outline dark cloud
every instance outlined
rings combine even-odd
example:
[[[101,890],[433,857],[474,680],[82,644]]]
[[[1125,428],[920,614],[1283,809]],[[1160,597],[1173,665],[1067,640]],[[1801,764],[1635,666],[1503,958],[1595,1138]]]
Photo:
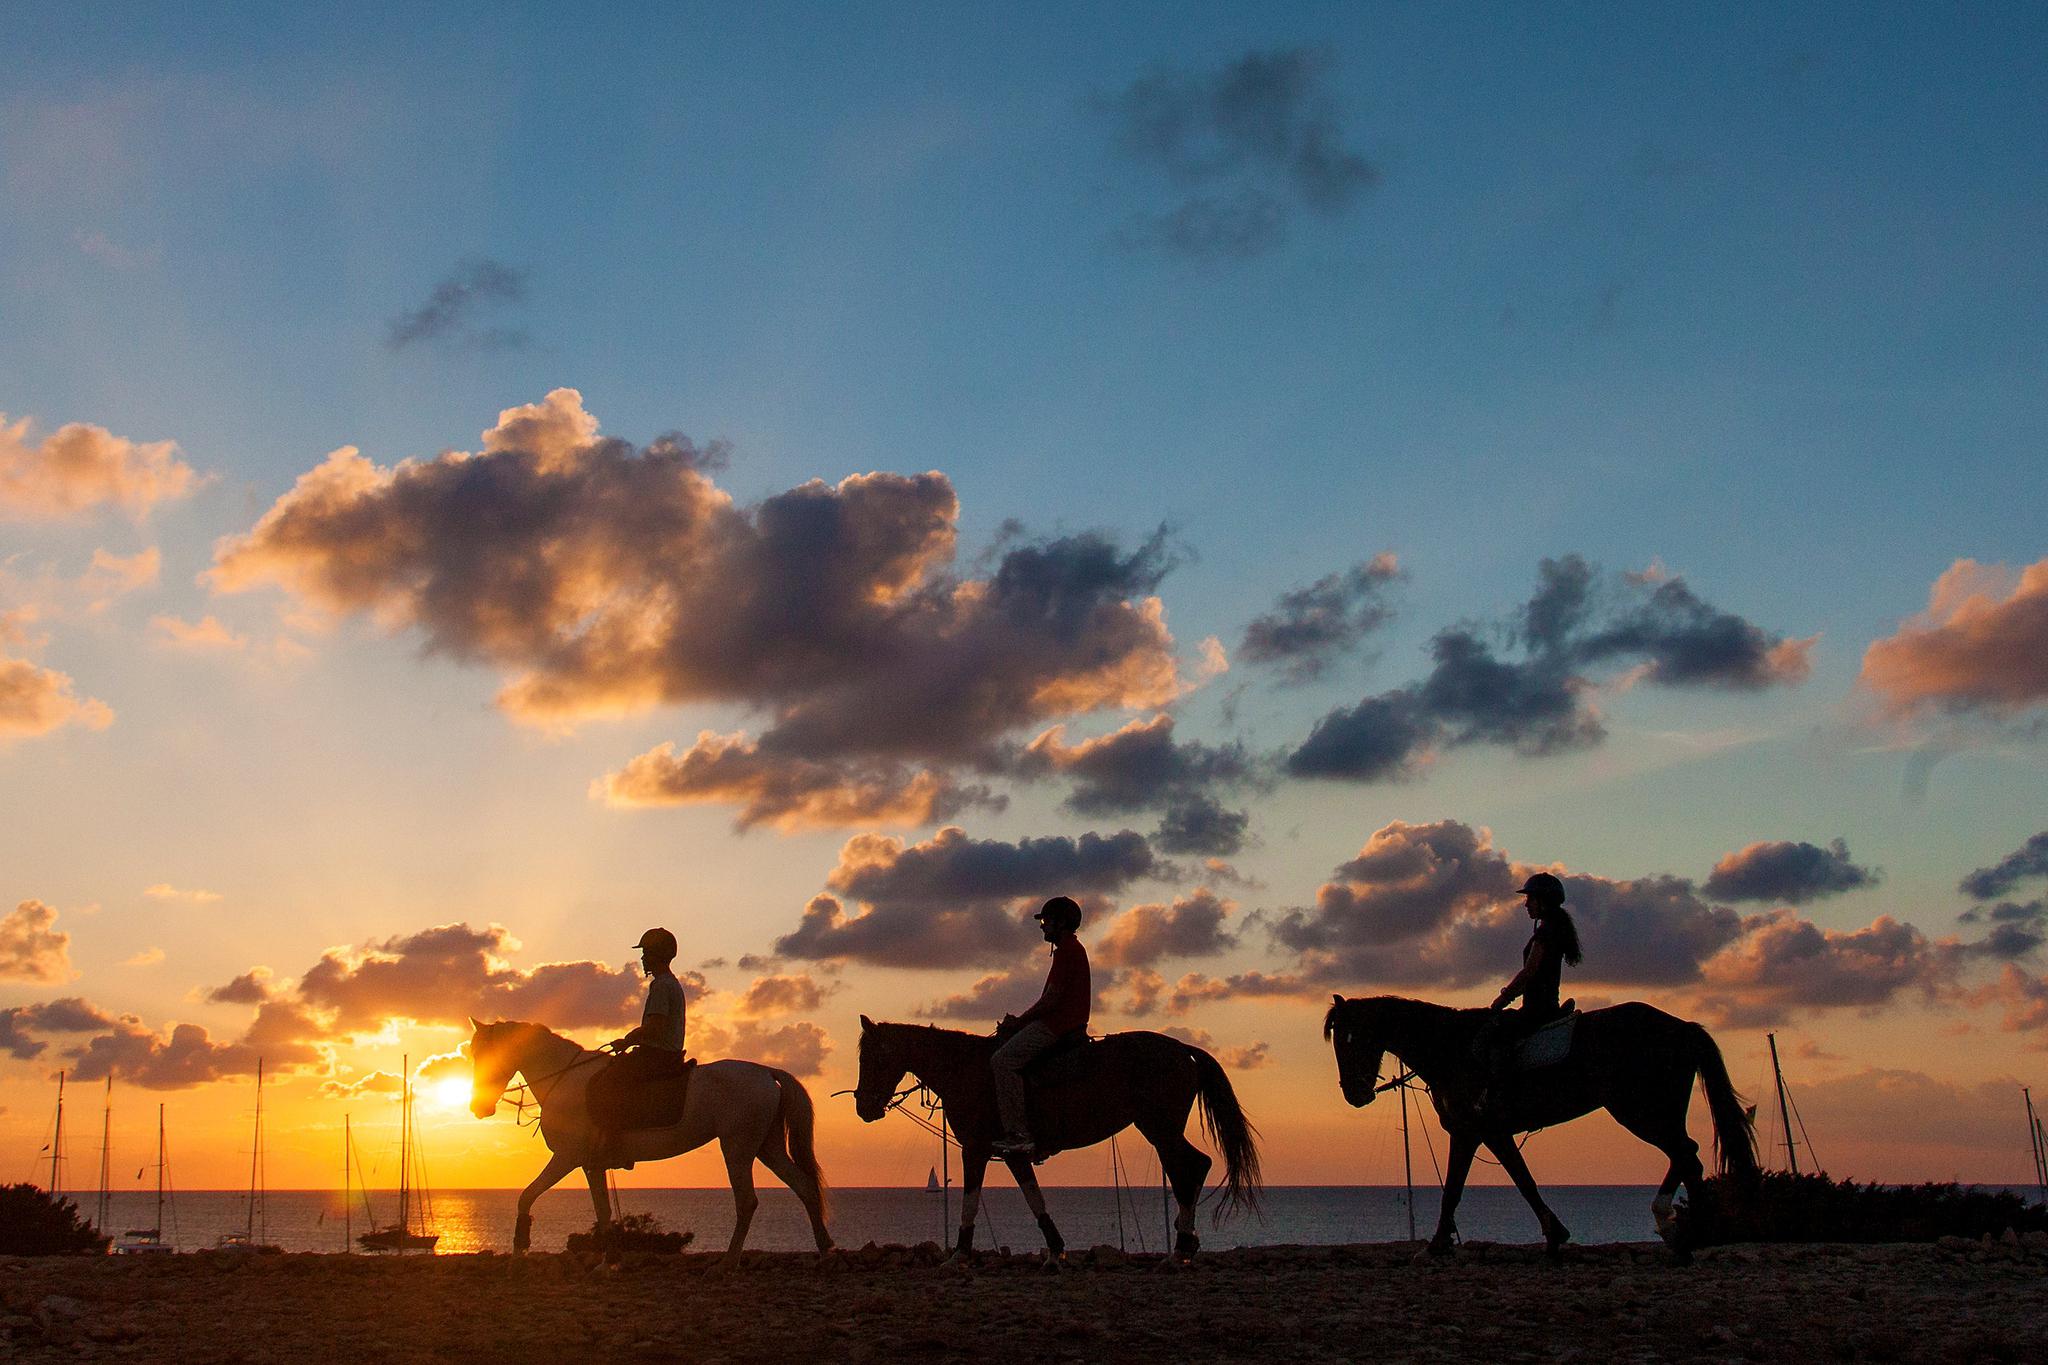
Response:
[[[1240,661],[1277,666],[1285,683],[1304,684],[1323,676],[1338,659],[1356,649],[1368,636],[1392,618],[1394,611],[1386,599],[1389,586],[1404,577],[1393,554],[1384,552],[1371,560],[1323,577],[1310,586],[1283,593],[1273,608],[1248,624],[1236,653]]]
[[[1239,743],[1213,745],[1175,740],[1173,716],[1165,713],[1132,721],[1110,734],[1068,746],[1063,727],[1055,727],[1032,740],[1011,767],[1022,777],[1065,776],[1075,784],[1065,804],[1079,814],[1097,816],[1160,808],[1165,819],[1154,841],[1167,853],[1229,855],[1243,848],[1249,816],[1224,809],[1211,792],[1266,785],[1269,779]]]
[[[2008,568],[1957,560],[1934,584],[1927,610],[1866,649],[1859,682],[1898,712],[1937,710],[2007,716],[2048,704],[2048,558],[2015,573]]]
[[[421,306],[389,320],[385,346],[395,352],[422,341],[456,340],[481,349],[506,349],[525,344],[526,335],[518,330],[499,326],[473,328],[469,325],[477,314],[495,306],[523,301],[527,287],[524,274],[500,262],[486,258],[462,264],[441,280]]]
[[[1381,178],[1378,169],[1346,145],[1336,105],[1323,85],[1327,59],[1316,50],[1297,48],[1250,53],[1212,72],[1194,73],[1158,68],[1115,95],[1095,99],[1094,108],[1110,122],[1114,145],[1127,159],[1152,173],[1173,198],[1167,206],[1135,213],[1118,236],[1122,245],[1163,249],[1198,257],[1251,256],[1277,245],[1296,206],[1325,217],[1338,217]]]
[[[1836,839],[1825,848],[1804,842],[1776,841],[1752,843],[1719,859],[1701,888],[1707,896],[1726,901],[1768,901],[1791,906],[1876,884],[1878,873],[1854,863],[1844,840]]]
[[[743,507],[710,481],[712,454],[674,436],[640,449],[601,436],[575,390],[557,389],[542,403],[505,411],[474,455],[456,452],[381,469],[346,447],[300,479],[248,533],[220,545],[209,581],[222,592],[277,584],[315,607],[418,631],[431,651],[499,668],[508,676],[498,704],[516,719],[550,728],[682,702],[741,704],[768,717],[761,735],[720,739],[717,751],[655,752],[618,794],[669,799],[734,799],[752,819],[812,821],[927,805],[932,815],[982,794],[901,772],[898,765],[996,769],[1019,732],[1088,713],[1163,706],[1186,690],[1155,589],[1177,560],[1163,531],[1129,550],[1099,532],[1007,543],[986,578],[952,573],[959,506],[943,474],[860,474],[832,486],[817,480]]]
[[[1972,925],[1989,925],[1988,933],[1973,948],[1982,955],[2002,959],[2027,957],[2048,940],[2048,899],[2022,903],[2007,901],[1975,907],[1959,916],[1960,922]]]
[[[1045,898],[1057,894],[1111,893],[1164,870],[1143,836],[1128,830],[1114,834],[1025,838],[1015,843],[971,839],[958,827],[947,827],[925,842],[907,846],[898,838],[866,833],[848,841],[826,883],[831,893],[812,898],[796,929],[775,941],[776,955],[803,960],[859,960],[877,965],[950,968],[1011,963],[1031,931],[1025,916]],[[842,899],[860,904],[860,914],[847,915]]]
[[[272,974],[268,968],[259,966],[234,978],[226,984],[207,990],[203,998],[212,1003],[259,1005],[271,998],[273,991]]]
[[[1888,1003],[1903,991],[1917,990],[1929,998],[1953,984],[1960,959],[1954,945],[1929,941],[1916,927],[1882,916],[1863,928],[1850,931],[1826,930],[1783,909],[1744,920],[1742,939],[1705,964],[1705,989],[1700,1000],[1721,1022],[1758,1026],[1778,1021],[1795,1009],[1874,1008]]]
[[[56,1034],[93,1032],[111,1025],[114,1020],[85,999],[67,996],[47,1002],[0,1009],[0,1051],[24,1061],[40,1055],[48,1045],[28,1035],[33,1033]]]
[[[1163,959],[1214,955],[1236,946],[1239,940],[1224,924],[1236,907],[1204,887],[1166,904],[1141,904],[1125,911],[1095,936],[1092,959],[1110,967],[1151,967]]]
[[[948,996],[916,1008],[916,1015],[923,1018],[966,1019],[976,1020],[995,1019],[1027,1009],[1038,999],[1043,987],[1044,973],[1041,968],[1034,967],[1007,972],[993,973],[979,978],[968,991]]]
[[[1222,1045],[1207,1030],[1168,1026],[1158,1031],[1215,1055],[1225,1067],[1236,1070],[1250,1070],[1262,1067],[1270,1061],[1270,1045],[1262,1041],[1244,1045]]]
[[[449,924],[365,944],[358,949],[328,951],[297,983],[297,999],[323,1015],[337,1031],[370,1031],[394,1018],[456,1024],[470,1017],[538,1020],[558,1028],[608,1026],[637,1019],[644,987],[632,970],[586,961],[543,964],[527,970],[511,967],[503,958],[520,946],[501,925],[475,929],[465,924]],[[702,978],[690,972],[686,990],[702,994]]]
[[[321,1024],[295,1002],[274,1000],[261,1006],[240,1041],[216,1042],[205,1027],[188,1023],[175,1024],[166,1035],[152,1031],[134,1016],[122,1016],[101,1033],[69,1051],[72,1078],[83,1082],[111,1077],[149,1089],[177,1089],[253,1074],[259,1058],[275,1069],[326,1067],[329,1063]]]
[[[820,1075],[824,1060],[833,1050],[827,1032],[813,1023],[799,1022],[772,1027],[752,1021],[742,1021],[730,1029],[712,1022],[692,1026],[692,1051],[701,1054],[745,1059],[786,1070],[798,1077]]]
[[[1812,641],[1777,637],[1699,600],[1681,580],[1652,574],[1622,575],[1608,582],[1578,555],[1540,563],[1538,588],[1508,622],[1490,631],[1464,625],[1441,631],[1431,643],[1432,668],[1422,681],[1370,697],[1322,717],[1284,765],[1296,777],[1376,781],[1412,776],[1440,750],[1475,744],[1508,747],[1529,756],[1596,745],[1606,734],[1591,700],[1602,686],[1643,682],[1663,686],[1747,690],[1804,680]],[[1588,672],[1602,666],[1629,665],[1626,675],[1604,682]]]
[[[2039,877],[2048,877],[2048,831],[2030,837],[2022,846],[1992,866],[1976,869],[1962,877],[1958,888],[1962,894],[1980,900],[1989,900],[2005,894],[2023,880]]]
[[[859,764],[813,762],[798,755],[769,753],[743,735],[721,736],[705,730],[690,749],[679,754],[673,743],[662,743],[594,784],[592,792],[616,807],[715,803],[739,806],[734,826],[742,831],[760,824],[786,831],[879,824],[927,825],[946,820],[972,807],[1001,810],[1008,802],[983,785],[964,784],[948,774],[887,763]]]
[[[1186,1014],[1200,1004],[1236,998],[1254,998],[1312,1000],[1324,998],[1324,984],[1293,973],[1271,974],[1259,971],[1249,971],[1218,978],[1199,973],[1186,973],[1173,985],[1165,1000],[1166,1012],[1176,1015]]]

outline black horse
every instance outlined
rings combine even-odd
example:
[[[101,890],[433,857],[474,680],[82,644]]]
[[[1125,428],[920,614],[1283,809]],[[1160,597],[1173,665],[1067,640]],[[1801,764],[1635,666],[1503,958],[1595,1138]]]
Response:
[[[1032,1130],[1042,1154],[1094,1145],[1133,1125],[1155,1146],[1179,1207],[1175,1256],[1184,1260],[1196,1252],[1195,1210],[1213,1161],[1183,1135],[1191,1111],[1199,1099],[1207,1132],[1227,1161],[1216,1218],[1233,1208],[1256,1210],[1260,1180],[1255,1135],[1220,1064],[1205,1050],[1156,1032],[1115,1033],[1039,1063],[1032,1072]],[[970,1253],[978,1203],[992,1144],[1001,1132],[990,1065],[996,1038],[924,1025],[874,1023],[863,1015],[855,1109],[863,1121],[875,1122],[887,1112],[906,1072],[939,1097],[962,1154],[963,1200],[955,1256]],[[1004,1159],[1042,1229],[1049,1254],[1060,1256],[1065,1244],[1049,1215],[1028,1158]]]
[[[1548,1249],[1555,1253],[1570,1233],[1544,1202],[1513,1139],[1516,1133],[1554,1125],[1604,1107],[1627,1130],[1665,1153],[1672,1164],[1651,1206],[1657,1229],[1681,1262],[1690,1259],[1684,1231],[1673,1210],[1673,1196],[1682,1182],[1695,1209],[1701,1208],[1703,1168],[1686,1119],[1695,1074],[1703,1084],[1712,1118],[1718,1164],[1722,1173],[1754,1178],[1758,1170],[1750,1116],[1731,1084],[1718,1048],[1705,1028],[1636,1001],[1585,1013],[1577,1019],[1571,1052],[1564,1062],[1516,1076],[1482,1108],[1477,1099],[1487,1083],[1487,1064],[1474,1048],[1493,1011],[1463,1010],[1392,996],[1352,999],[1337,996],[1325,1019],[1324,1036],[1333,1041],[1344,1097],[1359,1108],[1377,1095],[1382,1057],[1389,1052],[1424,1080],[1450,1143],[1440,1218],[1427,1250],[1440,1256],[1451,1250],[1456,1209],[1476,1149],[1483,1144],[1491,1151],[1539,1218]]]

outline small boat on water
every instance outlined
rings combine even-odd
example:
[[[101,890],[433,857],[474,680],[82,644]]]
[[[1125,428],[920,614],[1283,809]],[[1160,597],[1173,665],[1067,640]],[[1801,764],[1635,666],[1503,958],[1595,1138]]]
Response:
[[[431,1198],[413,1135],[412,1111],[413,1097],[410,1081],[409,1056],[404,1061],[402,1099],[397,1222],[360,1235],[355,1240],[366,1250],[381,1251],[434,1250],[440,1235],[427,1227],[432,1217]],[[416,1206],[421,1215],[419,1228],[415,1231],[412,1216]],[[416,1162],[418,1166],[417,1192],[413,1187]]]
[[[159,1121],[156,1202],[156,1221],[152,1228],[126,1230],[112,1248],[114,1254],[127,1255],[173,1254],[176,1249],[174,1244],[165,1241],[163,1235],[163,1217],[166,1201],[166,1170],[164,1106],[159,1104]]]
[[[265,1184],[263,1177],[263,1134],[262,1113],[263,1059],[259,1057],[256,1075],[256,1097],[248,1201],[244,1231],[226,1233],[217,1239],[212,1249],[221,1252],[256,1253],[279,1253],[283,1248],[263,1242],[262,1236],[267,1235],[267,1206]]]
[[[925,1193],[942,1193],[943,1189],[940,1183],[936,1167],[932,1167],[928,1173],[928,1179],[925,1188]]]

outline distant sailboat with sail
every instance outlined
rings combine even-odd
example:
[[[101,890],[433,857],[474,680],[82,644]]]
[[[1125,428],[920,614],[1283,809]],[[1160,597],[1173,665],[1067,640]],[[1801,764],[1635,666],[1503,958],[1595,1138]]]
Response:
[[[279,1252],[282,1248],[267,1244],[267,1214],[266,1183],[264,1179],[262,1106],[263,1074],[263,1059],[259,1056],[256,1074],[256,1096],[250,1171],[250,1180],[244,1231],[227,1233],[217,1239],[214,1249],[218,1251],[249,1252]]]
[[[432,1218],[431,1198],[425,1177],[423,1159],[419,1156],[413,1126],[413,1098],[408,1055],[403,1064],[397,1222],[358,1236],[356,1241],[366,1249],[379,1251],[432,1250],[438,1243],[439,1233],[427,1230]],[[412,1214],[417,1210],[420,1214],[419,1229],[414,1231]]]

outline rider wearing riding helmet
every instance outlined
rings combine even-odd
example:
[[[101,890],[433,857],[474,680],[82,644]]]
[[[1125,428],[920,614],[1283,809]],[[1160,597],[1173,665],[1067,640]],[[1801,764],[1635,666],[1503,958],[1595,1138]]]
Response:
[[[686,998],[683,986],[670,967],[680,948],[672,931],[658,927],[645,931],[636,945],[641,955],[641,968],[650,981],[641,1023],[624,1035],[604,1045],[616,1058],[592,1080],[587,1095],[594,1121],[599,1124],[599,1149],[605,1164],[632,1167],[617,1151],[619,1133],[631,1125],[633,1099],[640,1085],[680,1074],[684,1065]]]
[[[1489,1008],[1503,1012],[1518,996],[1523,1003],[1514,1016],[1489,1020],[1477,1041],[1481,1055],[1488,1065],[1487,1085],[1475,1099],[1476,1107],[1486,1109],[1490,1097],[1498,1097],[1506,1079],[1512,1046],[1561,1013],[1559,998],[1562,966],[1580,964],[1581,952],[1575,923],[1564,907],[1564,886],[1559,878],[1545,871],[1530,875],[1516,894],[1523,896],[1526,910],[1535,925],[1523,952],[1523,968],[1500,990]]]
[[[1068,896],[1050,898],[1035,915],[1046,941],[1053,945],[1051,968],[1039,1000],[1021,1015],[1006,1015],[997,1028],[998,1036],[1006,1038],[991,1059],[997,1100],[1004,1133],[990,1148],[997,1157],[1029,1155],[1036,1151],[1036,1141],[1028,1130],[1026,1087],[1021,1073],[1026,1065],[1067,1035],[1085,1031],[1092,1002],[1092,988],[1087,953],[1075,934],[1083,918],[1079,904]]]

